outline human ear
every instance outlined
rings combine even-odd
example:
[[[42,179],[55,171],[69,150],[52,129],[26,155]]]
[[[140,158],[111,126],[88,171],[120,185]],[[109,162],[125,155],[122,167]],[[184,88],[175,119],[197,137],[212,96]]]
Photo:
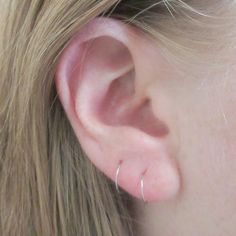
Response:
[[[118,182],[118,186],[133,196],[144,200],[148,202],[166,200],[176,195],[179,191],[180,181],[174,149],[166,137],[170,132],[168,125],[163,119],[162,109],[158,114],[154,114],[152,106],[153,98],[149,96],[148,90],[155,76],[154,72],[161,62],[161,56],[155,50],[154,43],[142,33],[135,28],[120,21],[107,18],[96,18],[82,28],[72,39],[64,49],[57,65],[55,80],[58,94],[64,110],[84,151],[93,164],[109,178]],[[159,99],[157,94],[154,99]]]

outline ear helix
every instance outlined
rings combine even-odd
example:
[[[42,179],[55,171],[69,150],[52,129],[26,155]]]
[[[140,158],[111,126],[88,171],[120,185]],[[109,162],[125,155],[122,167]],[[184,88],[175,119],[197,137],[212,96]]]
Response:
[[[140,186],[140,194],[142,199],[145,204],[146,202],[144,192],[144,176],[146,171],[141,175]],[[120,161],[117,168],[115,176],[115,184],[117,192],[120,193],[119,187],[118,184],[118,179],[120,171],[123,161]]]

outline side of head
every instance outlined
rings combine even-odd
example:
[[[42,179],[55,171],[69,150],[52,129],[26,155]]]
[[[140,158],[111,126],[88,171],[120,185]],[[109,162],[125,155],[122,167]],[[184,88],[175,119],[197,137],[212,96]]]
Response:
[[[13,1],[4,9],[9,23],[1,37],[2,54],[0,60],[0,89],[3,99],[0,103],[0,120],[1,124],[0,143],[1,168],[0,173],[0,222],[3,235],[30,235],[32,228],[36,235],[89,235],[133,235],[131,215],[141,221],[145,219],[146,227],[142,225],[143,235],[167,235],[174,231],[176,235],[214,235],[226,228],[229,236],[234,235],[233,216],[236,193],[234,185],[236,162],[234,158],[235,102],[235,50],[234,43],[236,32],[235,16],[236,7],[234,1],[131,1],[76,1],[72,0],[23,2]],[[115,184],[118,166],[120,166],[118,184],[122,194],[116,193]],[[148,203],[143,209],[143,196]],[[142,194],[141,182],[142,178],[144,185]],[[216,221],[220,227],[213,227]],[[149,227],[155,234],[148,232]],[[17,222],[16,227],[11,222]]]

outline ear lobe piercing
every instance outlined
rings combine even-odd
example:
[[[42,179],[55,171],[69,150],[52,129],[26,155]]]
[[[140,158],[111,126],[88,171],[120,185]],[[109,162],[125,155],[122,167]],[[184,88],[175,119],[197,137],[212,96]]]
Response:
[[[118,185],[118,178],[120,170],[121,164],[121,162],[120,162],[118,167],[116,171],[115,183],[117,192],[120,193],[120,191]]]
[[[140,185],[141,190],[141,194],[143,201],[143,202],[147,202],[145,201],[144,192],[144,177],[142,174]]]
[[[142,199],[145,204],[146,202],[144,194],[144,173],[143,173],[141,178],[140,185],[140,190]],[[116,171],[115,180],[115,184],[117,192],[120,193],[119,187],[118,184],[118,177],[119,175],[122,162],[120,162]]]

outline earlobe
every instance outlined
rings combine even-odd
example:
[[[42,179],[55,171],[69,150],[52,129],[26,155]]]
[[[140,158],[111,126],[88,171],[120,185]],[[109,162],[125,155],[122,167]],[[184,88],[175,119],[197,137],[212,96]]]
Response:
[[[144,58],[148,58],[150,50],[144,50],[149,44],[143,44],[143,34],[136,34],[136,30],[116,20],[102,18],[93,21],[83,28],[72,40],[64,51],[59,61],[55,80],[59,97],[69,120],[82,146],[88,157],[96,166],[100,170],[115,182],[120,187],[135,197],[149,201],[156,201],[165,200],[177,194],[179,189],[179,174],[173,150],[166,138],[169,132],[167,124],[154,115],[152,107],[152,100],[147,96],[144,78],[152,80],[153,72],[144,68],[151,68],[140,62],[148,63]]]

